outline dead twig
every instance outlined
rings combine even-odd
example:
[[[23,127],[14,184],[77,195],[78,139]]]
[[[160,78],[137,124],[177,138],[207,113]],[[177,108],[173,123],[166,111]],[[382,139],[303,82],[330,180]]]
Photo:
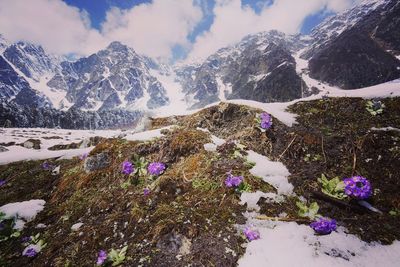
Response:
[[[277,221],[292,222],[309,223],[312,221],[310,219],[302,218],[297,218],[279,217],[272,217],[264,215],[259,215],[255,217],[257,218],[255,219],[262,220],[268,220]]]
[[[184,182],[187,183],[191,183],[192,181],[192,179],[188,179],[186,176],[184,171],[182,171],[183,177]]]
[[[334,198],[323,193],[318,191],[313,191],[312,193],[312,197],[316,199],[322,200],[330,203],[343,208],[348,208],[355,211],[364,213],[369,210],[365,208],[350,202],[340,200],[336,198]]]
[[[283,152],[278,156],[278,160],[281,158],[290,147],[294,141],[296,139],[297,135],[295,135],[291,142],[289,144]]]
[[[326,157],[325,151],[324,148],[324,138],[322,135],[322,143],[321,144],[322,152],[324,159],[324,163],[326,163],[327,162]]]
[[[226,196],[226,194],[224,194],[219,205],[220,206],[221,206]]]
[[[353,161],[352,172],[352,176],[353,176],[355,171],[357,159],[356,154],[356,152],[354,148],[353,155]]]

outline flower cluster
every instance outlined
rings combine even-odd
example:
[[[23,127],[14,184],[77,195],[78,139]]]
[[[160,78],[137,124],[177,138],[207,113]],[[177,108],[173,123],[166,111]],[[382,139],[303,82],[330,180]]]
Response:
[[[128,161],[124,161],[122,164],[122,173],[128,175],[130,175],[134,170],[133,164],[132,163]]]
[[[35,257],[38,253],[38,252],[35,247],[36,246],[30,246],[26,248],[23,252],[23,256],[30,257]]]
[[[117,266],[121,265],[124,261],[126,257],[126,253],[128,248],[128,246],[123,247],[123,248],[118,250],[112,249],[107,253],[105,250],[100,250],[97,257],[96,265],[99,266]]]
[[[372,194],[372,188],[369,181],[365,178],[361,176],[352,176],[354,177],[344,179],[345,188],[344,190],[346,195],[347,195],[356,199],[365,199],[369,198]]]
[[[260,114],[260,127],[265,130],[271,128],[272,126],[272,119],[271,115],[265,112],[264,112]]]
[[[0,180],[0,187],[6,184],[6,181],[4,180]]]
[[[36,235],[28,237],[23,237],[21,240],[25,248],[22,253],[23,256],[30,257],[34,257],[44,249],[47,245],[43,239],[40,239],[40,233]]]
[[[145,196],[149,196],[151,192],[150,189],[146,188],[143,190],[144,197]]]
[[[379,114],[382,114],[385,107],[385,104],[378,100],[371,100],[367,102],[366,107],[367,111],[370,112],[371,115],[375,116]]]
[[[166,168],[165,164],[161,162],[153,162],[149,164],[147,168],[149,174],[155,176],[161,175],[165,170]]]
[[[243,231],[244,234],[249,241],[251,241],[256,240],[260,238],[260,233],[256,230],[251,229],[250,227],[246,227]]]
[[[227,178],[225,180],[225,185],[230,188],[233,187],[238,187],[243,181],[243,176],[234,176],[230,173],[228,173]]]
[[[108,256],[106,251],[102,250],[100,250],[98,254],[98,256],[96,264],[100,266],[101,265],[103,265],[105,261],[106,261]]]
[[[44,162],[43,162],[41,166],[42,166],[42,169],[47,170],[51,170],[55,167],[54,166],[50,164],[46,161]]]
[[[319,218],[319,219],[315,221],[310,224],[310,227],[313,228],[316,233],[323,235],[329,234],[333,231],[335,231],[337,227],[336,222],[337,221],[333,219],[323,218]]]
[[[29,244],[30,240],[31,242],[31,237],[30,236],[26,236],[22,238],[21,239],[22,243],[27,244]]]

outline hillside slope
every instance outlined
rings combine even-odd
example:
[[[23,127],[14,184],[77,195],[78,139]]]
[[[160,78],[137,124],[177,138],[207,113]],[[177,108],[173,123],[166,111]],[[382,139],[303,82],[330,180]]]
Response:
[[[273,116],[273,127],[265,132],[260,131],[255,120],[263,110],[235,104],[223,103],[209,107],[191,115],[152,119],[147,132],[123,135],[117,138],[101,140],[87,157],[60,160],[50,159],[46,163],[60,167],[60,172],[51,176],[51,169],[43,169],[42,161],[18,162],[0,166],[1,178],[6,181],[0,188],[0,210],[8,203],[39,199],[45,200],[44,209],[30,222],[26,223],[21,236],[33,236],[40,233],[40,238],[47,244],[37,256],[32,258],[20,256],[24,248],[19,237],[0,242],[0,263],[7,266],[91,266],[95,264],[99,250],[119,249],[128,246],[123,266],[234,266],[296,265],[313,266],[339,265],[344,266],[373,266],[377,264],[395,267],[399,259],[400,233],[398,192],[400,188],[399,175],[400,97],[381,99],[384,113],[374,116],[365,108],[369,101],[359,98],[329,98],[297,103],[289,107],[290,111],[297,114],[297,123],[289,127]],[[368,202],[383,213],[370,212],[352,200],[335,201],[321,194],[321,184],[316,181],[324,173],[328,178],[361,175],[369,179],[374,190]],[[308,226],[310,219],[299,216],[297,204],[299,200],[318,203],[321,215],[336,219],[340,227],[329,236],[316,236]],[[167,168],[162,174],[149,176],[144,169],[132,176],[121,173],[124,160],[134,161],[137,168],[146,162],[163,162]],[[244,178],[243,186],[237,189],[226,187],[227,172]],[[262,238],[248,243],[242,233],[245,225],[258,230]],[[290,243],[292,257],[283,257]],[[371,241],[379,241],[386,245],[376,244]]]

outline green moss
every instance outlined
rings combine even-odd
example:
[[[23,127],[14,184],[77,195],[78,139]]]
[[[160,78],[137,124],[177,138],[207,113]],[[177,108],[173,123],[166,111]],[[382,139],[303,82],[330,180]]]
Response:
[[[196,178],[192,180],[192,186],[195,190],[196,189],[203,191],[210,191],[217,190],[220,186],[220,184],[216,182],[212,181],[208,179],[200,179]]]

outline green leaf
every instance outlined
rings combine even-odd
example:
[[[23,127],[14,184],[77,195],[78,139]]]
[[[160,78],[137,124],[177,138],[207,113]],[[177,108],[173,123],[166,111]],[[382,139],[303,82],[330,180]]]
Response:
[[[240,193],[247,192],[251,192],[252,188],[251,185],[245,182],[243,182],[238,186],[237,191]]]
[[[315,202],[311,203],[309,207],[304,203],[299,201],[300,202],[296,202],[297,207],[299,208],[298,215],[301,217],[307,217],[311,219],[315,219],[314,218],[319,216],[318,213],[319,209],[319,205]]]
[[[340,199],[344,199],[348,196],[344,193],[345,183],[338,178],[340,177],[334,177],[333,179],[329,180],[328,180],[324,174],[321,174],[321,178],[317,179],[321,184],[322,186],[321,191],[325,194],[334,198]]]
[[[14,238],[20,237],[21,233],[18,231],[16,231],[12,233],[11,236],[12,237],[16,237]]]
[[[399,211],[394,210],[390,210],[389,213],[389,215],[394,216],[398,216],[400,213]]]
[[[121,264],[125,260],[126,254],[128,247],[127,245],[120,250],[116,250],[112,249],[111,250],[108,255],[109,260],[112,262],[112,266],[117,266]]]

